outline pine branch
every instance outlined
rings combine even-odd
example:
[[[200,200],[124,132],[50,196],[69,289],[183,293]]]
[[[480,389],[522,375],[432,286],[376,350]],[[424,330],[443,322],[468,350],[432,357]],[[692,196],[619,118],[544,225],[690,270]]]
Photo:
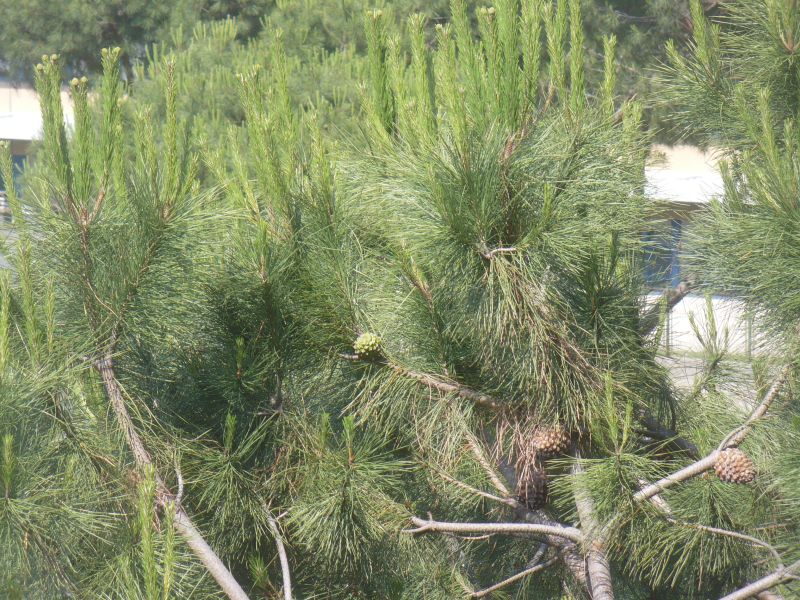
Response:
[[[379,363],[393,370],[400,375],[414,380],[430,388],[435,389],[444,394],[453,394],[481,406],[495,410],[502,410],[502,403],[495,398],[454,382],[448,381],[440,377],[410,370],[387,359]],[[355,361],[364,360],[358,354],[339,353],[339,357],[346,360]]]
[[[670,488],[679,483],[699,475],[712,468],[716,462],[721,452],[727,448],[737,446],[743,442],[755,422],[763,417],[779,394],[787,380],[791,369],[791,365],[785,365],[762,401],[755,408],[744,424],[733,431],[724,439],[716,449],[705,457],[686,467],[665,477],[658,481],[643,488],[634,495],[634,499],[638,502],[648,499]]]
[[[281,566],[283,585],[284,600],[292,600],[292,596],[291,577],[288,559],[281,534],[278,528],[276,520],[271,516],[267,517],[269,527],[275,540]]]
[[[490,463],[482,449],[477,439],[473,436],[469,434],[467,441],[473,454],[480,465],[483,469],[489,479],[500,493],[507,499],[512,499],[511,493],[506,485],[502,481],[493,467]],[[522,505],[517,502],[520,506]]]
[[[699,524],[680,521],[671,518],[667,518],[668,522],[679,526],[686,527],[735,539],[748,542],[756,546],[761,547],[769,551],[772,556],[775,560],[778,568],[783,568],[783,563],[780,555],[774,546],[764,541],[754,537],[734,531]]]
[[[553,565],[559,561],[558,557],[554,557],[549,560],[526,569],[500,582],[482,590],[471,593],[470,596],[476,598],[481,598],[537,572],[541,571]]]
[[[576,488],[574,494],[575,503],[582,530],[590,537],[587,541],[585,552],[589,583],[592,600],[614,600],[614,594],[609,563],[605,550],[605,544],[601,536],[593,500],[583,485],[580,477],[576,477]],[[573,474],[579,476],[584,472],[581,462],[580,452],[576,449],[575,460],[572,470]]]
[[[485,492],[452,477],[443,472],[435,467],[431,466],[442,478],[456,486],[461,488],[477,496],[514,507],[516,503],[513,499],[506,497],[501,497]]]
[[[489,395],[475,390],[467,386],[432,375],[409,370],[388,360],[384,360],[381,364],[385,365],[401,375],[414,380],[430,388],[435,389],[445,394],[454,394],[478,405],[496,411],[504,409],[502,401]],[[641,412],[640,419],[648,433],[660,439],[668,440],[682,450],[686,451],[692,457],[697,457],[697,447],[691,442],[681,437],[675,432],[662,424],[654,417],[646,412]],[[358,361],[363,359],[358,355],[354,354],[339,353],[340,358],[351,361]],[[492,467],[488,467],[487,473],[493,473]],[[504,494],[509,495],[507,489]]]
[[[650,333],[658,326],[660,319],[662,307],[661,300],[644,313],[640,318],[640,334],[645,335]],[[687,281],[683,281],[671,290],[665,292],[666,311],[669,312],[689,294],[692,288],[691,284]]]
[[[504,503],[513,506],[518,517],[526,522],[536,524],[561,525],[542,510],[532,510],[515,498],[497,474],[484,453],[477,440],[473,437],[469,437],[468,442],[477,460],[499,492],[505,497]],[[584,560],[575,543],[557,536],[546,536],[544,541],[550,546],[557,550],[559,557],[571,573],[576,582],[588,592],[588,584]]]
[[[719,600],[745,600],[754,596],[760,596],[760,593],[770,589],[776,586],[794,579],[800,571],[800,560],[786,567],[782,567],[777,569],[772,573],[758,580],[723,597]]]
[[[783,567],[782,559],[776,548],[767,542],[749,535],[738,532],[705,525],[677,520],[672,515],[672,511],[668,504],[660,495],[656,494],[648,499],[652,505],[662,513],[666,521],[673,525],[690,528],[747,542],[755,546],[763,548],[770,552],[775,561],[777,567]],[[644,480],[640,480],[640,485],[647,485]]]
[[[462,533],[537,534],[560,537],[576,543],[582,543],[584,538],[580,530],[574,527],[564,526],[556,526],[527,523],[480,523],[446,522],[436,521],[432,519],[425,520],[418,517],[411,517],[411,521],[415,528],[403,530],[403,533],[412,534],[431,532]]]
[[[103,358],[96,363],[106,392],[129,447],[133,453],[138,468],[154,467],[153,461],[135,427],[132,419],[125,405],[122,390],[115,373],[113,361],[114,346],[117,336],[112,332],[110,343]],[[249,600],[247,595],[219,557],[204,539],[180,504],[175,504],[174,527],[181,534],[188,545],[231,600]],[[172,497],[162,478],[156,473],[157,499],[160,506],[165,507]]]

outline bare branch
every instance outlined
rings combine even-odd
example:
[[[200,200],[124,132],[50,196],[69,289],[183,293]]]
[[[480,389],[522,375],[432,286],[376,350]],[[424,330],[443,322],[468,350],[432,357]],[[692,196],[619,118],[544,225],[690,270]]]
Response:
[[[558,557],[554,557],[547,561],[526,569],[500,582],[482,590],[471,593],[471,597],[478,598],[486,596],[493,592],[516,582],[530,575],[545,569],[559,561]]]
[[[431,519],[427,520],[412,516],[411,520],[416,528],[403,530],[404,533],[412,534],[430,532],[466,533],[539,534],[561,537],[577,543],[583,543],[583,536],[580,530],[574,527],[524,523],[472,523],[435,521]]]
[[[720,444],[717,448],[705,457],[688,466],[665,477],[658,481],[643,488],[633,496],[636,501],[646,500],[679,483],[701,474],[713,467],[722,450],[741,444],[749,433],[754,423],[764,416],[781,391],[787,380],[791,369],[791,365],[785,365],[763,399],[755,408],[745,423],[729,434]]]
[[[798,571],[800,571],[800,560],[786,567],[782,567],[776,570],[772,573],[752,583],[721,598],[720,600],[745,600],[781,584],[794,579]]]
[[[288,559],[281,534],[276,521],[270,514],[267,517],[269,527],[275,540],[281,566],[283,585],[284,600],[292,600],[292,596],[291,577]]]
[[[224,593],[232,600],[249,600],[247,595],[219,557],[204,539],[202,535],[196,528],[187,514],[180,506],[176,506],[174,521],[174,525],[187,544],[216,581]]]
[[[184,492],[184,481],[181,470],[179,465],[176,460],[175,469],[178,489],[177,494],[175,498],[175,503],[178,507],[181,503],[183,498]]]

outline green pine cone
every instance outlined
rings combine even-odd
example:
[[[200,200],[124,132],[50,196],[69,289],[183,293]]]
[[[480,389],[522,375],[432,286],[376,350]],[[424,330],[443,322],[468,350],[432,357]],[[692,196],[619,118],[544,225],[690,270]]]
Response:
[[[377,352],[380,346],[380,338],[372,333],[364,333],[360,334],[353,345],[355,353],[359,356],[368,356]]]

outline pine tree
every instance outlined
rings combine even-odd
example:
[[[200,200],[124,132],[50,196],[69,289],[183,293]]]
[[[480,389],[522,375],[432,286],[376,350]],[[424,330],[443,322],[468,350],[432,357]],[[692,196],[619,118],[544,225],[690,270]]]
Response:
[[[757,326],[763,333],[763,350],[771,361],[785,363],[765,399],[787,387],[796,362],[797,324],[797,297],[794,291],[797,206],[797,188],[800,176],[797,165],[799,102],[797,92],[800,13],[795,0],[740,0],[726,4],[724,17],[711,22],[703,18],[700,2],[692,3],[694,38],[691,56],[683,57],[669,47],[670,62],[663,72],[670,98],[678,109],[673,122],[688,134],[718,148],[724,159],[720,166],[725,192],[704,211],[692,230],[687,258],[707,292],[732,294],[756,318]],[[763,425],[763,440],[754,450],[771,480],[769,489],[782,507],[797,507],[800,476],[797,466],[798,411],[795,401],[770,406],[773,423]],[[787,518],[775,543],[783,554],[754,583],[729,598],[746,598],[792,580],[800,569],[796,521]]]
[[[425,37],[425,18],[413,14],[401,31],[378,9],[364,14],[368,78],[362,88],[361,132],[344,140],[324,133],[313,110],[298,109],[289,92],[291,63],[277,45],[263,67],[248,68],[238,78],[243,130],[230,130],[227,146],[205,144],[178,114],[176,67],[167,59],[153,75],[165,98],[163,120],[146,109],[125,113],[115,48],[103,53],[104,74],[96,95],[78,78],[70,82],[77,113],[74,132],[62,126],[59,57],[44,57],[36,75],[44,113],[44,141],[24,197],[8,196],[14,215],[13,271],[0,281],[0,420],[3,430],[0,564],[8,597],[248,597],[396,598],[521,597],[574,598],[715,597],[754,581],[790,558],[797,546],[791,482],[771,462],[775,442],[796,448],[796,435],[761,417],[787,410],[787,368],[749,413],[720,387],[726,355],[721,331],[707,331],[708,369],[694,391],[681,395],[657,361],[652,314],[641,305],[640,236],[649,212],[642,194],[646,143],[638,104],[615,99],[614,38],[607,37],[601,88],[588,88],[580,1],[502,0],[471,15],[464,0],[452,0],[452,22],[437,24],[433,45]],[[6,150],[3,175],[12,167]]]

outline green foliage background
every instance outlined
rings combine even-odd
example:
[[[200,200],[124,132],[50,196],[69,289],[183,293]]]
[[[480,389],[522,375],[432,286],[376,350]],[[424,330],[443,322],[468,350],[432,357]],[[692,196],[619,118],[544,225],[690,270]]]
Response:
[[[660,495],[670,511],[634,499],[640,487],[692,462],[688,455],[641,424],[645,415],[675,426],[705,454],[746,418],[750,408],[732,387],[723,334],[710,320],[703,371],[694,390],[676,391],[657,359],[658,339],[642,329],[641,232],[650,215],[643,193],[647,146],[642,105],[619,90],[628,84],[599,16],[612,9],[590,3],[499,0],[491,10],[454,0],[444,21],[345,3],[323,15],[310,2],[280,3],[258,36],[231,20],[196,27],[192,36],[154,47],[128,83],[120,79],[126,48],[102,50],[98,81],[71,80],[76,128],[65,131],[59,92],[68,58],[45,56],[34,71],[44,115],[44,137],[23,198],[8,190],[15,235],[6,252],[14,267],[0,279],[0,591],[11,598],[215,598],[222,593],[170,524],[185,509],[243,586],[255,597],[279,597],[281,582],[273,525],[285,541],[298,598],[462,598],[525,568],[540,549],[540,536],[453,536],[404,532],[413,516],[467,523],[525,522],[581,525],[587,546],[547,540],[553,567],[497,592],[496,597],[581,598],[584,555],[595,542],[607,550],[619,599],[718,597],[775,568],[774,555],[734,534],[761,538],[787,562],[798,559],[797,452],[796,403],[789,388],[743,444],[760,476],[746,487],[723,482],[708,472]],[[705,27],[703,6],[693,3],[694,40],[686,55],[670,45],[669,86],[697,85],[670,98],[689,115],[711,96],[740,109],[740,127],[697,120],[701,134],[726,139],[733,150],[726,202],[710,209],[705,223],[736,243],[722,249],[709,232],[696,248],[697,265],[723,254],[745,266],[755,238],[736,226],[793,228],[795,169],[794,95],[781,85],[794,62],[774,50],[787,24],[773,18],[730,29]],[[789,254],[766,254],[745,300],[769,322],[787,325],[796,319],[794,293],[774,303],[776,273],[792,270]],[[549,426],[566,430],[574,446],[553,459],[537,455],[533,433]],[[526,506],[517,498],[535,469],[550,478],[550,497],[541,507]],[[130,431],[110,391],[109,370],[152,465],[132,452]],[[654,42],[633,32],[615,41],[621,56]],[[354,342],[365,333],[381,340],[372,354],[359,354]],[[658,25],[666,4],[653,1],[638,16]],[[756,364],[759,400],[776,364]],[[583,521],[575,506],[589,497],[599,528]],[[750,38],[773,38],[738,65]],[[777,354],[791,365],[794,351],[789,338]],[[751,99],[760,102],[760,121],[746,118]],[[769,83],[774,97],[737,82]],[[709,269],[709,291],[726,281]],[[10,177],[9,148],[3,148],[3,175]],[[737,65],[747,77],[726,78]]]

